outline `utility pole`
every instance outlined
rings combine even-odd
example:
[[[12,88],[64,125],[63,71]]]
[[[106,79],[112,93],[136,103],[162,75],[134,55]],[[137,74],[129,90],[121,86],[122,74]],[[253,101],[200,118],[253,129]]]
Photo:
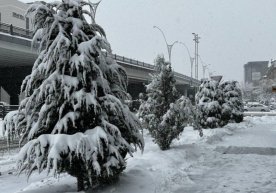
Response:
[[[199,57],[198,51],[198,47],[200,36],[199,38],[198,34],[194,33],[191,33],[194,35],[194,39],[193,40],[195,43],[195,79],[199,80],[198,79],[198,55]]]
[[[157,26],[153,26],[153,28],[155,28],[159,30],[162,34],[166,44],[169,58],[170,65],[171,63],[171,54],[172,48],[176,42],[177,43],[179,42],[177,41],[173,42],[172,44],[168,44],[168,43],[165,36],[163,31],[158,27]]]
[[[89,5],[90,9],[91,15],[92,24],[95,24],[96,23],[95,19],[97,8],[101,2],[102,1],[100,1],[96,3],[91,3],[90,0],[87,1],[90,3],[90,7]]]

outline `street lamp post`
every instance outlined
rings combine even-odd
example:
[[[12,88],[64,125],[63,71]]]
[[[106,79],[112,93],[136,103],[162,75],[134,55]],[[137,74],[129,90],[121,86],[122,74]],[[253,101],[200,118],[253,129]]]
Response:
[[[200,37],[199,38],[198,34],[194,33],[191,33],[194,35],[194,39],[193,39],[195,42],[195,77],[198,81],[198,45]]]
[[[162,34],[166,44],[169,58],[170,65],[171,63],[171,55],[172,47],[175,46],[173,45],[179,41],[177,41],[173,42],[172,44],[168,44],[168,43],[165,36],[163,31],[158,27],[157,26],[153,26],[153,28],[155,28],[159,30]]]
[[[95,19],[97,8],[101,2],[101,0],[99,2],[95,3],[91,3],[91,1],[89,0],[88,1],[90,4],[89,8],[90,6],[91,17],[92,23],[95,24],[96,23]]]
[[[205,74],[207,68],[208,70],[208,66],[211,64],[206,64],[208,65],[203,65],[203,79],[205,79]]]
[[[191,79],[193,76],[193,63],[195,58],[191,57],[190,51],[189,50],[185,43],[178,41],[179,44],[183,45],[186,49],[189,56],[191,67]]]

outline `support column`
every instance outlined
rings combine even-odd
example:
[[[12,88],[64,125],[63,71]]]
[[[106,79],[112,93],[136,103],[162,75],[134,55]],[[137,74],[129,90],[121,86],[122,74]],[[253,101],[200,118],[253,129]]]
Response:
[[[10,96],[10,104],[13,105],[18,105],[19,102],[18,97],[19,96],[22,82],[26,76],[30,74],[31,72],[32,67],[30,66],[15,66],[13,67],[6,67],[0,68],[0,86],[2,86],[7,92]]]
[[[139,98],[139,94],[141,93],[145,93],[146,91],[145,83],[141,82],[133,83],[134,82],[129,82],[128,88],[127,90],[128,92],[131,96],[133,100],[137,99]]]

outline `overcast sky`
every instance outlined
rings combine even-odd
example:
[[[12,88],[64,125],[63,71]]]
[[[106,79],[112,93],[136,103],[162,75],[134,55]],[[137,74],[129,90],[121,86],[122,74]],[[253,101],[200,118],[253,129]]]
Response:
[[[274,0],[175,0],[137,0],[133,1],[129,0],[103,0],[98,8],[96,18],[96,22],[104,28],[114,53],[146,62],[152,63],[157,54],[163,53],[167,59],[168,56],[165,43],[161,34],[158,30],[153,28],[154,24],[159,27],[164,31],[169,44],[177,40],[185,43],[189,49],[193,56],[194,52],[193,32],[198,33],[201,38],[199,45],[199,54],[205,64],[210,64],[210,71],[224,76],[224,80],[228,79],[243,80],[243,65],[249,61],[267,60],[276,59],[276,1]],[[178,44],[173,47],[172,54],[172,66],[175,71],[189,75],[191,70],[188,54],[184,46]],[[201,63],[199,60],[199,77],[203,76]],[[20,0],[24,2],[30,2],[30,0]]]

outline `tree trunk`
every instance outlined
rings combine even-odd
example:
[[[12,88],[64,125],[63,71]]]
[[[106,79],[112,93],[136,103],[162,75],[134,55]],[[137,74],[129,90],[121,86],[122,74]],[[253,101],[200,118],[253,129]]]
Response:
[[[84,189],[84,179],[82,175],[81,174],[77,176],[77,181],[78,191],[83,191]]]

